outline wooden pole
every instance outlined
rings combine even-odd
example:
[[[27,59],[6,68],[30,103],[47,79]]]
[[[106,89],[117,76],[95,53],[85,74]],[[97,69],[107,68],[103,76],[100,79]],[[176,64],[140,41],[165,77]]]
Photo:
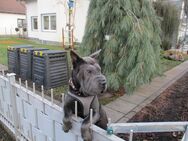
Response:
[[[71,14],[72,11],[70,6],[69,8],[69,20],[68,27],[68,31],[69,45],[69,49],[71,49],[71,18],[72,12]]]
[[[65,48],[64,39],[65,38],[64,35],[64,28],[62,28],[62,47]]]
[[[72,33],[71,37],[72,41],[71,40],[72,44],[72,49],[74,49],[74,41],[73,37],[74,33],[74,30],[72,28]]]

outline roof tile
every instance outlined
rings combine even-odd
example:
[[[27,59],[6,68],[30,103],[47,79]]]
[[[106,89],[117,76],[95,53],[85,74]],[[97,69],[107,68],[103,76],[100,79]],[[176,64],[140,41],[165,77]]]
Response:
[[[25,4],[23,2],[21,3],[16,0],[0,0],[0,13],[6,13],[21,14],[25,14],[26,8],[25,9]]]

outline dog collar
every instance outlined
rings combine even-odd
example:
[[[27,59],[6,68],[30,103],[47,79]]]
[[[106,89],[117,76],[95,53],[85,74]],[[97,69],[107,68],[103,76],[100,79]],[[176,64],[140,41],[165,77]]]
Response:
[[[75,85],[73,83],[72,78],[69,79],[69,85],[74,89],[72,90],[76,90]]]
[[[71,87],[77,94],[78,95],[80,96],[81,94],[77,88],[75,86],[72,80],[72,78],[70,78],[69,81],[69,86],[71,86]]]

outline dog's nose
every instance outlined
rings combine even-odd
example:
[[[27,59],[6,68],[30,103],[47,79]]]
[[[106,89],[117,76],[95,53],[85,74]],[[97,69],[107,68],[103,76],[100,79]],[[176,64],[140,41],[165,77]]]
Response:
[[[104,88],[106,87],[106,80],[101,83]]]
[[[107,86],[107,83],[105,78],[103,78],[100,83],[101,87],[103,90],[104,92]]]

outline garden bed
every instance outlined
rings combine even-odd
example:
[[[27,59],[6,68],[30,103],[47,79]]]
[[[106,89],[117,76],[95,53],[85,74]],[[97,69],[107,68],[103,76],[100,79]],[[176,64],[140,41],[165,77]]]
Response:
[[[127,122],[153,122],[174,121],[188,121],[188,73],[187,73],[180,79],[170,87],[166,90],[156,99],[145,107]],[[151,133],[147,134],[134,134],[134,141],[177,141],[182,138],[182,133]],[[120,136],[125,139],[127,140],[128,139],[128,135],[121,134]]]
[[[2,125],[1,121],[0,123],[0,141],[15,141],[15,139],[13,137],[9,135],[7,131],[6,131]]]

